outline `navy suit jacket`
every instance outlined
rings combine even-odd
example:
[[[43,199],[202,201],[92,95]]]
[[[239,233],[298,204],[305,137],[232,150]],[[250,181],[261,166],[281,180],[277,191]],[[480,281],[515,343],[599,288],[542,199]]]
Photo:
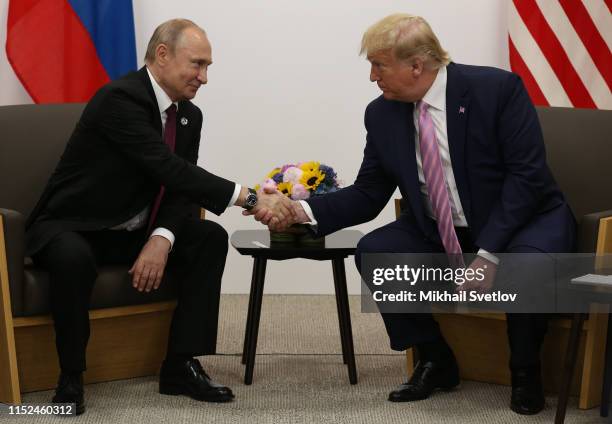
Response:
[[[568,252],[573,248],[575,233],[574,218],[547,165],[542,134],[536,112],[518,75],[500,69],[450,63],[448,67],[446,98],[447,130],[452,166],[460,198],[472,237],[477,247],[493,252],[503,252],[514,245],[527,245],[545,252]],[[420,229],[425,237],[440,240],[435,222],[426,217],[419,188],[415,150],[415,133],[412,103],[386,100],[381,96],[368,105],[365,115],[367,138],[362,165],[354,184],[331,194],[307,200],[318,223],[318,235],[324,235],[346,227],[369,221],[378,215],[398,186],[405,202],[403,214]]]

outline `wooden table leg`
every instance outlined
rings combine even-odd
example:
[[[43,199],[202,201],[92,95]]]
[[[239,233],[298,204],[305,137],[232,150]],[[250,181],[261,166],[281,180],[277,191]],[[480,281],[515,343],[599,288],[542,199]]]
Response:
[[[267,260],[264,258],[256,257],[254,265],[254,282],[255,289],[253,293],[253,304],[251,321],[252,322],[248,331],[247,339],[248,339],[245,375],[244,381],[246,385],[252,384],[253,374],[256,352],[259,325],[264,287],[266,266]]]
[[[342,323],[346,348],[346,354],[350,384],[357,384],[357,376],[354,353],[351,323],[345,270],[343,258],[331,260],[335,271],[335,280],[337,284],[337,296],[339,299],[340,308],[342,317]]]
[[[332,262],[333,277],[334,283],[335,293],[335,297],[337,309],[340,335],[341,341],[341,345],[343,360],[343,364],[348,364],[347,354],[346,349],[346,335],[344,329],[344,317],[342,311],[340,300],[340,292],[338,286],[338,279],[336,269]]]
[[[606,341],[606,354],[604,364],[604,380],[602,389],[602,393],[600,411],[600,417],[608,417],[611,398],[610,397],[612,389],[612,313],[608,313],[607,343]]]
[[[570,389],[575,367],[580,341],[580,337],[585,317],[585,314],[581,313],[575,313],[573,316],[572,325],[570,330],[570,334],[566,351],[563,379],[558,398],[557,408],[555,418],[555,424],[563,424],[565,418]]]
[[[254,259],[251,284],[250,289],[250,293],[248,306],[248,310],[246,322],[245,335],[243,347],[243,351],[241,363],[246,365],[247,357],[247,351],[249,343],[250,327],[253,321],[254,296],[256,284],[257,269],[256,264]]]

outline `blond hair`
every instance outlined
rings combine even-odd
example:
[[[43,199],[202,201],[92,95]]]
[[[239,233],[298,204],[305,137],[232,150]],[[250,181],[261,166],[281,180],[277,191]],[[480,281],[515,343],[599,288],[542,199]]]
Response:
[[[387,16],[373,25],[364,33],[361,44],[360,54],[368,55],[383,50],[391,49],[395,57],[400,60],[409,61],[415,58],[419,58],[435,69],[448,65],[451,59],[448,53],[442,48],[438,39],[425,19],[419,16],[398,13]]]
[[[159,25],[155,30],[148,44],[145,56],[145,63],[150,64],[154,62],[155,58],[155,51],[160,44],[163,44],[167,46],[172,54],[174,54],[177,45],[184,30],[191,27],[199,29],[202,33],[206,34],[204,30],[192,21],[187,19],[171,19]]]

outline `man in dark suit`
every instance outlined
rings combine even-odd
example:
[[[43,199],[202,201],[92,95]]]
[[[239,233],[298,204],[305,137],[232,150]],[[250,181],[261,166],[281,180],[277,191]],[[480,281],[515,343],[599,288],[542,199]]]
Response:
[[[205,32],[191,21],[175,19],[164,23],[156,29],[149,43],[143,68],[101,88],[87,105],[47,186],[27,224],[28,254],[50,273],[51,301],[61,373],[53,402],[75,402],[78,414],[84,411],[82,373],[86,368],[85,353],[89,335],[88,307],[99,264],[132,264],[130,271],[134,288],[144,293],[159,288],[165,274],[173,275],[172,282],[177,283],[178,303],[172,320],[167,352],[160,374],[159,391],[165,394],[184,394],[198,400],[217,402],[231,401],[232,390],[212,381],[194,356],[215,354],[220,290],[228,245],[226,231],[214,222],[190,217],[196,204],[218,215],[233,204],[258,211],[256,192],[196,167],[203,113],[190,101],[207,78],[207,68],[212,62],[211,47]],[[280,199],[263,195],[259,200],[262,206]]]
[[[464,284],[462,290],[490,291],[499,261],[496,253],[570,252],[574,243],[575,219],[547,167],[541,131],[535,110],[519,77],[515,74],[494,68],[453,64],[425,20],[417,16],[397,14],[385,18],[370,28],[363,37],[362,51],[371,63],[370,81],[376,82],[383,94],[368,105],[365,115],[367,139],[361,168],[354,184],[336,192],[294,204],[294,222],[310,222],[318,235],[325,235],[346,227],[369,221],[378,215],[398,186],[406,204],[399,219],[364,236],[357,248],[356,259],[359,269],[363,253],[395,252],[460,254],[469,252],[478,253],[470,268],[486,268],[485,279]],[[451,389],[459,384],[458,368],[453,354],[431,314],[382,313],[392,348],[400,351],[415,346],[420,360],[410,380],[390,393],[389,401],[412,401],[427,398],[435,389]],[[520,414],[535,414],[543,408],[544,400],[541,383],[539,354],[547,323],[545,317],[524,313],[507,315],[508,332],[511,354],[512,390],[511,409]],[[274,210],[262,210],[254,216],[266,224],[274,214]]]

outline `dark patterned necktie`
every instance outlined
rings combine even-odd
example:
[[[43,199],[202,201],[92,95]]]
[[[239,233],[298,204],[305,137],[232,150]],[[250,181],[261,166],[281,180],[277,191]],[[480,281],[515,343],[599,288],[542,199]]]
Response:
[[[171,104],[166,110],[166,120],[164,132],[164,141],[168,146],[171,152],[175,152],[176,138],[176,113],[177,109],[175,104]],[[165,192],[165,188],[162,184],[154,202],[149,219],[147,234],[151,232],[154,223]]]

